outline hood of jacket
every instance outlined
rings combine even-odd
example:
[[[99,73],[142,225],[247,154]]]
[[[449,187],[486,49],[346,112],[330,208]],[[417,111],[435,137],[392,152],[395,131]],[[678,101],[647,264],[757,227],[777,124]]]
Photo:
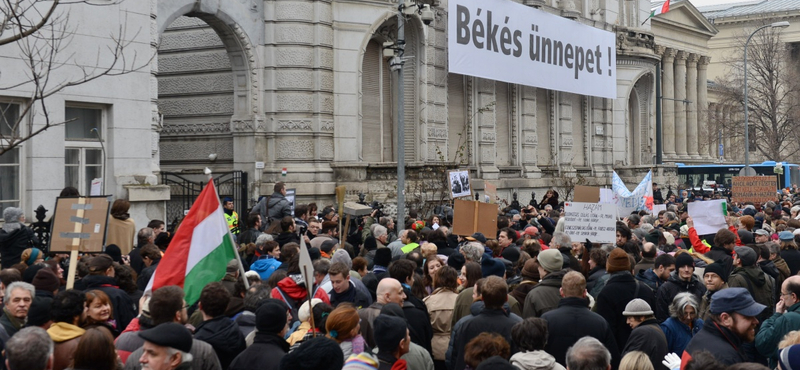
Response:
[[[731,275],[737,274],[741,274],[749,278],[751,282],[760,288],[764,286],[767,282],[766,275],[758,266],[748,266],[746,267],[738,267],[734,269]]]
[[[118,284],[114,278],[109,276],[101,275],[88,275],[81,279],[84,285],[87,290],[104,286],[108,286],[118,288]]]
[[[771,261],[767,260],[768,261],[762,261],[758,263],[758,266],[766,273],[774,278],[777,278],[780,274],[780,272],[775,264]]]
[[[196,331],[195,338],[203,341],[209,344],[216,349],[220,348],[228,352],[234,352],[238,350],[238,345],[240,344],[241,332],[237,325],[229,318],[225,316],[221,316],[205,321],[198,326]]]
[[[678,271],[673,271],[670,275],[667,281],[671,283],[675,284],[687,291],[692,290],[697,286],[701,284],[694,273],[690,281],[685,281],[679,278]]]
[[[298,285],[291,277],[286,277],[278,282],[277,287],[285,294],[292,298],[295,302],[299,302],[303,300],[307,297],[308,293],[306,288]]]
[[[65,322],[54,322],[47,331],[48,334],[53,341],[57,343],[64,342],[81,336],[85,333],[85,329],[79,327]]]
[[[523,370],[548,370],[553,369],[556,362],[553,356],[542,350],[535,351],[518,352],[510,358],[510,363],[517,368]]]
[[[271,267],[273,271],[278,269],[282,263],[280,261],[274,258],[270,257],[264,257],[266,258],[261,258],[257,260],[252,264],[250,266],[250,270],[256,271],[260,274],[266,272],[267,272]]]
[[[636,278],[639,280],[645,280],[650,281],[659,285],[663,283],[658,275],[651,269],[646,269],[648,270],[641,270],[637,273]]]

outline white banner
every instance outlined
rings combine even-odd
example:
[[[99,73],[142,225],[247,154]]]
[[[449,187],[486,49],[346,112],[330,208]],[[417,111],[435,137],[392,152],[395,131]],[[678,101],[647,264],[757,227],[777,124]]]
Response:
[[[652,171],[650,171],[635,189],[633,192],[629,191],[624,183],[615,171],[613,172],[612,181],[612,186],[615,196],[615,201],[619,211],[620,217],[625,217],[634,211],[647,210],[652,214],[653,200],[652,177]]]
[[[727,205],[725,200],[711,200],[709,201],[701,201],[688,203],[688,214],[693,220],[695,229],[699,235],[715,234],[718,230],[728,228],[725,218]]]
[[[569,202],[565,202],[565,233],[570,236],[571,240],[575,242],[581,242],[587,239],[594,243],[615,243],[616,239],[616,216],[617,210],[615,204]]]
[[[573,93],[615,99],[616,95],[616,67],[615,34],[508,0],[450,0],[448,8],[448,34],[449,72]]]

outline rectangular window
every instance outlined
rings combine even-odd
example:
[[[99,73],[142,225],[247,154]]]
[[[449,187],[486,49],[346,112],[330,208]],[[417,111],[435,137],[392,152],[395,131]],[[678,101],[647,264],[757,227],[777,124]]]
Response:
[[[74,107],[66,107],[65,118],[67,122],[65,125],[65,136],[67,140],[95,140],[102,135],[102,109]],[[92,130],[94,129],[98,130],[96,134]]]
[[[103,139],[105,110],[96,106],[66,106],[65,116],[66,120],[65,131],[66,142],[65,147],[65,169],[64,178],[65,186],[75,187],[81,194],[86,195],[90,194],[92,180],[96,178],[103,178],[103,154],[101,142]]]
[[[12,133],[17,132],[18,121],[19,117],[19,104],[0,102],[0,137],[7,137],[12,135]]]
[[[19,149],[15,148],[1,155],[0,156],[0,180],[0,217],[2,217],[2,212],[5,207],[20,207],[20,166]]]

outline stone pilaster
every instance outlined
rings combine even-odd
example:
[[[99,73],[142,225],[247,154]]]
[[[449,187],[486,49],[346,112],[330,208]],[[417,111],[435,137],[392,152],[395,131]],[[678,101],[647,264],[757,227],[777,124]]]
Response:
[[[665,158],[673,159],[676,153],[675,136],[675,106],[672,100],[662,99],[662,123],[663,153]],[[674,60],[676,53],[675,49],[667,48],[663,51],[662,64],[662,97],[672,99],[674,99],[675,84],[674,83]]]
[[[573,150],[574,146],[573,127],[573,110],[570,93],[563,92],[559,92],[557,100],[558,112],[557,122],[558,138],[557,144],[558,150],[558,163],[559,167],[562,171],[573,172],[574,170],[572,163],[575,156]],[[580,117],[575,117],[575,119],[580,119]]]
[[[707,80],[707,69],[710,61],[710,57],[704,56],[700,56],[697,65],[697,77],[696,81],[697,95],[697,106],[698,127],[708,127],[708,111]],[[712,148],[710,152],[710,158],[712,159],[716,157]]]
[[[541,178],[541,171],[537,166],[538,146],[537,123],[537,98],[536,100],[537,89],[529,86],[521,86],[521,106],[520,110],[521,116],[522,140],[521,139],[522,154],[521,161],[525,178]],[[543,105],[547,102],[541,102]]]
[[[478,99],[475,109],[480,111],[477,115],[477,137],[479,149],[478,158],[479,165],[484,178],[489,179],[495,179],[499,178],[499,170],[496,166],[495,162],[496,154],[496,117],[494,107],[496,103],[495,86],[495,81],[481,78],[476,78]]]
[[[690,157],[694,159],[700,159],[700,154],[698,148],[699,143],[698,138],[698,111],[700,106],[698,100],[697,66],[699,57],[697,54],[690,54],[687,59],[686,70],[687,70],[686,83],[686,99],[690,102],[686,105],[687,109],[686,117],[687,119],[687,131],[686,136],[687,140],[687,152]]]
[[[673,98],[675,113],[675,131],[674,129],[676,155],[680,158],[687,158],[687,105],[684,101],[686,98],[686,65],[687,53],[683,51],[678,51],[675,58],[675,69],[674,82],[675,90]]]

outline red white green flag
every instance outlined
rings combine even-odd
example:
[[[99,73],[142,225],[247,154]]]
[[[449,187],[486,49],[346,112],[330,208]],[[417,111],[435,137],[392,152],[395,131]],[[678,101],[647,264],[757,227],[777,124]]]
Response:
[[[196,200],[173,237],[167,250],[152,277],[145,291],[146,294],[163,286],[176,285],[184,289],[186,302],[190,305],[197,301],[204,286],[212,282],[220,281],[225,276],[227,263],[232,259],[236,259],[237,255],[214,183],[211,179]]]
[[[670,0],[666,0],[660,7],[658,7],[651,9],[651,12],[647,19],[643,22],[642,21],[642,25],[649,19],[657,15],[665,13],[669,11],[670,4]]]

